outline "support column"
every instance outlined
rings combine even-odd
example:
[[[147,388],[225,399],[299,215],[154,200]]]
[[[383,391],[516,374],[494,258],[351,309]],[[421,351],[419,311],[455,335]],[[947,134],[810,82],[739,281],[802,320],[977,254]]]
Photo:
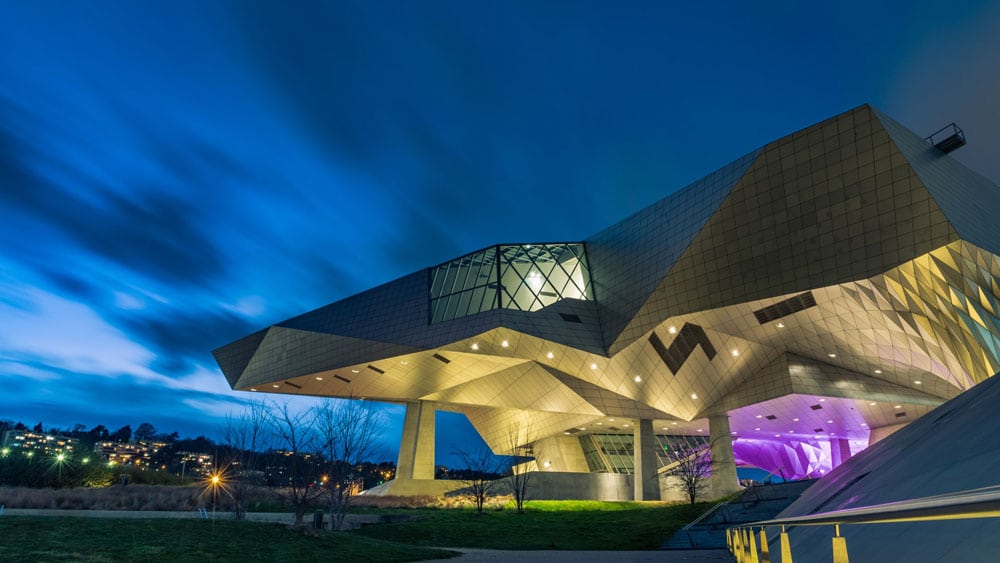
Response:
[[[634,497],[636,501],[649,500],[660,500],[660,491],[657,471],[656,442],[652,420],[639,420],[635,426],[633,446],[634,450]]]
[[[435,435],[435,410],[433,402],[425,401],[407,402],[402,437],[396,471],[396,480],[433,480],[435,471],[434,461]]]
[[[728,495],[741,490],[737,476],[728,414],[724,413],[709,417],[710,429],[711,459],[711,495],[716,498]]]

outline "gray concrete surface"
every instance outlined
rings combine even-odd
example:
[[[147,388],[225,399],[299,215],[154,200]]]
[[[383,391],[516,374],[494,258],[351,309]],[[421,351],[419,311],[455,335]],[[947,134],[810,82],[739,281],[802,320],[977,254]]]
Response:
[[[446,561],[474,562],[479,563],[517,561],[521,563],[618,563],[661,562],[732,563],[735,559],[725,550],[682,550],[640,551],[559,551],[549,550],[527,551],[485,550],[480,549],[450,548],[445,549],[462,552],[462,556]]]

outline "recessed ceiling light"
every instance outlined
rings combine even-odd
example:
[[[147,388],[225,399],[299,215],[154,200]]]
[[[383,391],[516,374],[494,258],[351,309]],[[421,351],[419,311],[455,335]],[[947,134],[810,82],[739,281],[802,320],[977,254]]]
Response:
[[[568,431],[565,431],[564,434],[565,435],[569,435],[572,434]]]
[[[874,372],[876,374],[881,374],[883,373],[881,369],[875,369]]]
[[[673,334],[675,334],[677,331],[675,326],[670,326],[668,329],[668,333]]]
[[[902,408],[901,405],[894,405],[894,409],[900,409]]]
[[[874,402],[868,402],[869,406],[874,406],[878,403]]]
[[[509,347],[509,343],[507,340],[503,340],[501,343],[501,345],[504,349],[505,348]]]
[[[546,357],[549,359],[553,359],[554,357],[554,353],[550,351],[546,353]]]
[[[837,434],[834,432],[830,432],[829,434],[830,436],[834,436]]]
[[[921,385],[922,383],[923,382],[919,380],[915,380],[914,383],[916,385]]]
[[[780,322],[778,322],[776,326],[778,327],[776,328],[783,328],[785,327],[784,323]]]
[[[590,365],[590,369],[592,370],[596,370],[598,367],[596,363],[591,363]]]
[[[250,391],[256,392],[258,390],[255,388],[251,388]]]
[[[763,417],[763,415],[759,414],[754,417],[758,419],[764,418]]]
[[[616,420],[613,418],[609,418],[608,420],[609,422],[613,422]]]
[[[359,373],[359,370],[357,369],[351,369],[351,372],[354,373]]]
[[[794,430],[789,430],[788,432],[789,434],[793,434],[794,432]]]
[[[837,357],[836,356],[836,353],[828,353],[828,357],[833,358]]]
[[[737,349],[733,349],[732,351],[731,349],[731,354],[733,357],[737,357],[739,356],[739,352]]]
[[[622,425],[624,426],[622,427],[629,427],[629,424],[627,423]]]
[[[580,432],[581,431],[585,431],[587,429],[584,427],[579,427]]]
[[[737,435],[737,431],[733,431],[732,430],[731,435]]]
[[[479,346],[478,343],[472,343],[470,347],[473,351],[479,350]]]
[[[697,429],[697,432],[703,432],[703,429],[699,429],[701,428]]]
[[[403,359],[400,363],[403,365],[408,365],[408,361],[404,360]]]
[[[323,377],[317,376],[314,378],[318,381],[323,381]]]
[[[698,397],[697,393],[692,393],[691,395],[691,399],[695,400],[699,398]]]
[[[275,388],[279,388],[279,385],[275,384],[272,384],[272,387]]]
[[[669,429],[667,427],[662,427],[664,428],[660,429],[665,431]]]
[[[828,424],[832,424],[833,422],[833,420],[828,420],[826,421]]]
[[[637,375],[633,378],[636,383],[640,383],[642,380],[641,376]]]
[[[598,422],[595,424],[599,426],[602,425],[604,424],[602,422]]]
[[[795,422],[797,422],[801,419],[797,418],[793,418],[792,420]]]
[[[861,423],[862,428],[863,427],[867,427],[869,425],[866,423]]]
[[[818,402],[824,402],[827,400],[824,398],[820,398],[819,400],[818,398]]]
[[[779,434],[775,434],[774,436],[775,438],[779,438],[782,436]]]
[[[753,429],[756,431],[760,431],[760,429],[761,428],[757,427]]]
[[[677,425],[677,422],[675,421],[670,423],[672,424],[670,425],[675,425],[673,426]]]

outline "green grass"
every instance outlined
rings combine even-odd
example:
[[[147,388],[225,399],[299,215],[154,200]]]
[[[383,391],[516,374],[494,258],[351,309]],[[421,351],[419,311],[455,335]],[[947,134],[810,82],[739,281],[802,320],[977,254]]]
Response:
[[[333,556],[339,561],[410,561],[451,557],[454,553],[344,533],[327,533],[315,536],[291,529],[285,525],[225,520],[109,519],[92,518],[4,516],[0,520],[0,561],[85,561],[100,562],[123,561],[231,561],[328,560]]]
[[[490,511],[479,514],[470,509],[428,509],[406,510],[406,514],[420,514],[422,519],[362,528],[353,534],[423,546],[457,547],[524,550],[554,549],[567,550],[632,550],[655,549],[672,533],[698,516],[710,507],[711,503],[672,505],[648,503],[584,501],[533,501],[526,504],[526,512],[518,515],[514,510]]]

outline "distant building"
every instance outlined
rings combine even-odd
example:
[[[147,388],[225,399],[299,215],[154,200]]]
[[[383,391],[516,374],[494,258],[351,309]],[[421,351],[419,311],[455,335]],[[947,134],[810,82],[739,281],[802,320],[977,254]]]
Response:
[[[55,456],[59,454],[70,456],[79,449],[79,440],[62,436],[51,435],[25,430],[7,430],[3,435],[2,447],[4,456],[19,452],[29,453],[32,455]]]
[[[163,442],[139,441],[125,442],[101,441],[94,444],[94,453],[115,464],[130,464],[145,468],[151,466],[153,459],[167,444]]]

